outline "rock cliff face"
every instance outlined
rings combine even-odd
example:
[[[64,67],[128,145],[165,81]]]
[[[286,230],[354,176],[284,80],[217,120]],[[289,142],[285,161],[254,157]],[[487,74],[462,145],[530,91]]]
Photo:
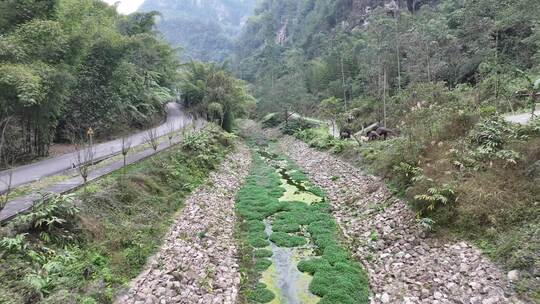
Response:
[[[166,39],[174,45],[182,48],[182,59],[196,59],[206,61],[215,61],[220,62],[226,59],[232,52],[234,45],[234,41],[247,17],[252,13],[256,0],[146,0],[138,10],[143,12],[156,11],[160,12],[162,16],[158,21],[158,28],[164,35]]]
[[[365,21],[377,7],[383,7],[387,10],[389,14],[394,14],[399,10],[408,10],[414,13],[422,6],[437,3],[439,0],[350,0],[345,2],[347,7],[345,11],[349,12],[345,19],[349,29],[352,29],[358,26],[365,24]]]

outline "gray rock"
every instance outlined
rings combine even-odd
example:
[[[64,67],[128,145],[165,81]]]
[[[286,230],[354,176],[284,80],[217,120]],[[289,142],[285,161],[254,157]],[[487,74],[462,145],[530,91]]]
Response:
[[[512,270],[508,272],[507,277],[509,281],[514,282],[518,281],[520,277],[520,274],[518,270]]]
[[[184,303],[188,304],[201,303],[207,304],[218,303],[232,303],[236,297],[240,280],[238,266],[235,262],[236,251],[234,235],[235,221],[234,202],[232,198],[243,182],[248,173],[251,160],[250,154],[246,147],[242,146],[225,160],[219,169],[211,174],[207,183],[193,192],[185,202],[185,206],[171,227],[158,253],[149,260],[146,270],[130,284],[131,287],[126,295],[116,300],[118,304],[143,302],[141,303]],[[206,237],[202,238],[197,235],[202,231],[206,231]],[[224,288],[212,288],[220,285]]]
[[[480,251],[466,242],[458,242],[454,243],[428,235],[416,225],[415,213],[408,209],[406,203],[397,199],[393,199],[380,180],[367,175],[359,169],[330,155],[310,148],[305,144],[291,137],[279,138],[278,149],[298,164],[307,174],[313,183],[326,191],[332,207],[331,211],[348,242],[354,244],[352,255],[362,262],[369,276],[371,289],[376,296],[371,303],[381,303],[383,298],[391,303],[477,303],[488,302],[498,298],[497,303],[512,303],[505,297],[515,294],[504,283],[504,275],[499,268],[483,257]],[[341,175],[339,180],[329,183],[327,176]],[[370,240],[373,229],[377,232],[378,238],[375,242]],[[371,261],[364,261],[366,256],[373,256]],[[389,206],[385,203],[389,201],[394,202]],[[380,208],[384,203],[387,208]]]

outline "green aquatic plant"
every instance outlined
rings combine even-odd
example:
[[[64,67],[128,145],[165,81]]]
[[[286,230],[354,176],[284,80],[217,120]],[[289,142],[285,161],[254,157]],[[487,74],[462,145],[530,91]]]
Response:
[[[248,299],[254,302],[259,303],[266,303],[270,302],[275,298],[275,294],[271,291],[267,289],[265,284],[261,283],[257,283],[259,284],[256,284],[255,288],[249,292]]]
[[[270,236],[270,240],[278,246],[281,247],[296,247],[304,245],[307,243],[307,239],[303,237],[295,235],[282,232],[275,232]]]
[[[254,269],[259,272],[262,272],[269,268],[272,264],[273,263],[269,260],[265,258],[259,258],[261,259],[257,259],[254,265]]]
[[[241,222],[240,226],[244,242],[251,246],[251,254],[245,256],[251,260],[244,264],[249,265],[248,278],[242,288],[242,293],[249,301],[257,303],[267,303],[273,301],[279,292],[271,283],[273,279],[268,276],[267,270],[274,269],[271,259],[273,252],[266,248],[271,243],[276,246],[293,248],[303,246],[309,247],[310,255],[299,257],[298,270],[312,276],[308,290],[314,295],[320,297],[319,303],[333,304],[368,303],[368,281],[367,276],[360,266],[350,258],[349,252],[342,246],[339,228],[331,214],[329,205],[322,190],[310,184],[305,174],[298,169],[292,162],[286,160],[279,162],[277,170],[269,165],[273,161],[268,161],[254,153],[254,165],[245,185],[238,193],[236,207]],[[314,197],[308,201],[287,201],[284,197],[300,197],[304,192]],[[294,196],[285,194],[292,191],[296,192]],[[308,258],[313,254],[317,257]],[[261,277],[265,278],[261,284]]]
[[[271,257],[272,255],[272,251],[267,249],[258,249],[253,251],[253,256],[256,258],[262,258]]]

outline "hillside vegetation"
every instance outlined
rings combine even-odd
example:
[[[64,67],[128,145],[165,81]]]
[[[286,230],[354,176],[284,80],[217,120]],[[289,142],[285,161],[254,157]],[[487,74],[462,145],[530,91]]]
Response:
[[[179,89],[189,92],[200,89],[201,84],[190,83],[186,75],[194,65],[203,68],[204,64],[195,62],[184,68],[177,57],[177,52],[155,32],[155,20],[160,20],[156,12],[136,13],[126,16],[118,14],[114,8],[100,1],[88,0],[81,1],[63,0],[37,1],[0,2],[0,168],[10,167],[15,163],[28,161],[39,157],[48,156],[50,146],[55,142],[70,142],[89,141],[87,131],[92,129],[94,138],[98,140],[128,133],[137,128],[147,128],[158,123],[163,115],[164,104],[179,99]],[[210,105],[212,112],[222,112],[227,118],[245,113],[237,109],[243,107],[244,98],[252,100],[243,83],[238,81],[221,65],[210,68],[224,77],[205,84],[206,89],[219,93],[206,96],[204,105],[198,103],[197,113],[210,112],[205,106]],[[224,95],[234,95],[234,108],[230,97],[225,101]],[[224,78],[235,86],[224,87]],[[240,98],[238,91],[231,94],[230,90],[239,90],[243,92]],[[188,109],[195,102],[188,101]],[[238,16],[233,19],[240,23]]]
[[[48,1],[4,1],[0,5],[0,122],[8,144],[4,146],[4,154],[19,159],[25,159],[48,155],[48,147],[56,140],[64,140],[84,134],[88,128],[94,128],[95,136],[103,137],[127,128],[145,126],[154,115],[163,113],[162,105],[174,97],[176,69],[178,65],[173,50],[153,33],[153,16],[148,14],[121,16],[111,7],[99,1],[52,0]]]
[[[188,135],[181,145],[87,185],[73,194],[66,196],[55,196],[51,199],[39,202],[29,213],[18,217],[6,227],[0,230],[0,279],[2,283],[0,290],[0,303],[113,303],[118,292],[140,273],[147,260],[158,248],[172,220],[183,205],[184,200],[190,192],[203,183],[208,175],[233,147],[233,138],[213,125],[200,132]]]
[[[292,134],[317,148],[330,151],[385,178],[397,194],[407,198],[419,224],[445,238],[463,238],[472,240],[490,256],[504,265],[507,270],[520,269],[523,275],[516,288],[534,299],[539,299],[537,277],[539,264],[540,177],[540,145],[539,120],[534,120],[527,126],[510,125],[501,115],[513,111],[531,111],[540,94],[540,42],[539,6],[531,1],[418,1],[418,6],[411,7],[412,1],[320,1],[263,1],[245,27],[237,55],[240,75],[253,84],[255,95],[259,100],[258,113],[267,127],[280,126],[284,133]],[[331,128],[312,123],[307,119],[291,116],[292,111],[336,122],[340,130],[352,135],[375,122],[397,133],[388,140],[364,142],[360,133],[348,140],[341,140],[328,134]]]

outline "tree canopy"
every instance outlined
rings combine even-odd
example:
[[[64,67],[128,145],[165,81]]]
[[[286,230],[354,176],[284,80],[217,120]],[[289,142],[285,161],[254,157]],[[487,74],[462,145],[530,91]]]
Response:
[[[13,117],[7,132],[10,142],[8,149],[19,157],[45,156],[53,140],[62,138],[66,132],[81,132],[90,127],[97,131],[97,136],[109,134],[117,129],[141,126],[152,116],[160,113],[164,103],[174,98],[176,90],[178,61],[174,50],[156,36],[153,29],[156,12],[138,13],[127,16],[118,15],[114,8],[99,1],[52,0],[48,1],[26,0],[22,1],[1,1],[0,10],[0,121],[6,117]],[[119,114],[128,111],[128,126],[119,125]]]

